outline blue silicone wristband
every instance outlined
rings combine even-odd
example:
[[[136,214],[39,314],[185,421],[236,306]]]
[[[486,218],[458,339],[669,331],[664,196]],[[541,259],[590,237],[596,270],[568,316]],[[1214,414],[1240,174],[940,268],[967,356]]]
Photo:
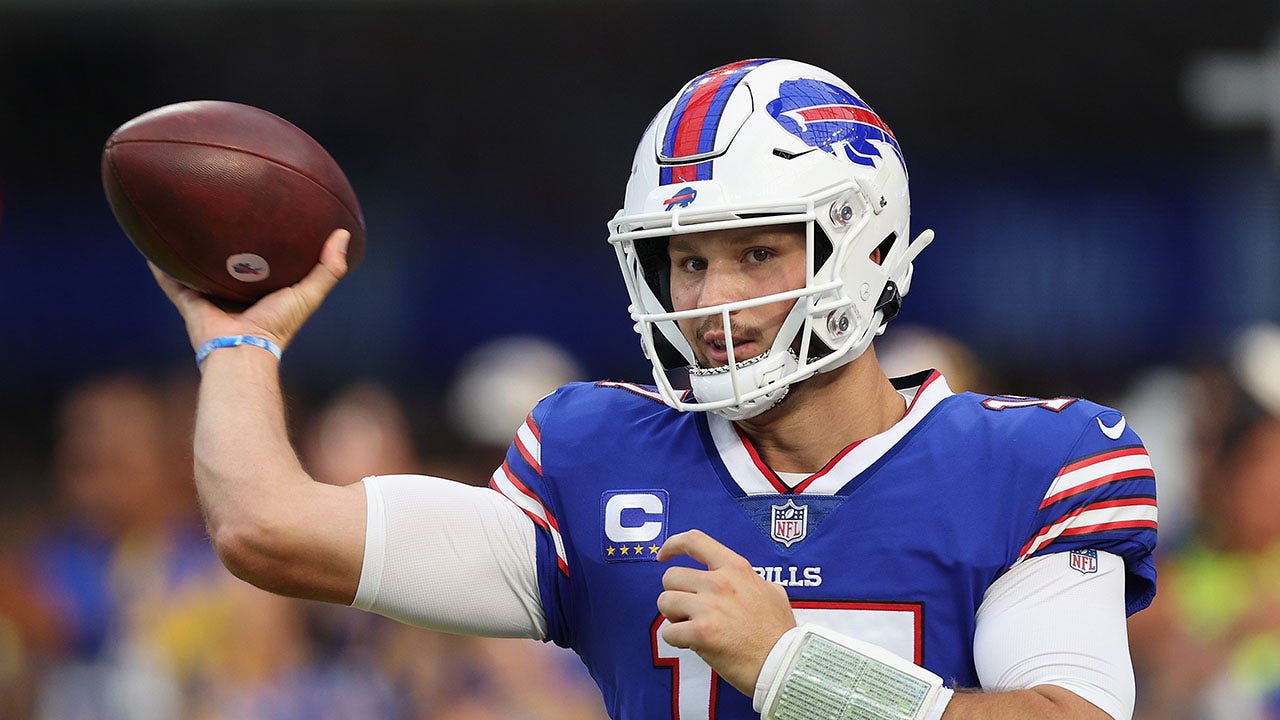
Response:
[[[199,366],[213,350],[244,345],[248,345],[261,348],[273,354],[278,360],[282,358],[282,350],[277,344],[265,338],[248,335],[233,335],[213,338],[202,344],[196,351],[196,362]]]

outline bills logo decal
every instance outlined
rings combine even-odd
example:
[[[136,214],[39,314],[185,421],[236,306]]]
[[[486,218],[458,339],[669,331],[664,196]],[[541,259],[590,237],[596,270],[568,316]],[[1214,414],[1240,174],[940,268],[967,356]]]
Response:
[[[229,256],[226,260],[226,269],[232,278],[246,282],[256,282],[267,279],[270,274],[270,266],[262,256],[252,253],[239,253]]]
[[[779,97],[767,104],[767,111],[786,130],[806,143],[838,157],[842,156],[859,165],[873,167],[882,154],[872,141],[877,141],[889,145],[905,169],[900,148],[891,130],[867,104],[855,95],[837,86],[814,79],[799,79],[782,82],[779,88]]]
[[[690,206],[696,198],[698,192],[693,188],[687,186],[678,191],[665,201],[665,210],[670,211],[676,207],[685,208]]]

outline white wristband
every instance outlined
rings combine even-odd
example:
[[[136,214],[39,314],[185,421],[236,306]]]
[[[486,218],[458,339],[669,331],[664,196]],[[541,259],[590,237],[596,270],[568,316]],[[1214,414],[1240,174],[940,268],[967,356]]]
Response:
[[[764,720],[814,720],[837,717],[853,720],[938,720],[952,695],[939,676],[876,645],[847,637],[816,625],[806,624],[784,634],[766,660],[756,687],[754,705]]]
[[[753,696],[753,709],[758,713],[763,711],[766,697],[776,678],[782,665],[783,660],[801,632],[799,627],[794,627],[784,633],[775,644],[766,658],[757,680]]]

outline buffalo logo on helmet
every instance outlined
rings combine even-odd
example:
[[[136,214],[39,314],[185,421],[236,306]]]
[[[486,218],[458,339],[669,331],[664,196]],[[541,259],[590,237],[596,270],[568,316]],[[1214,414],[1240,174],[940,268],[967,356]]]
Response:
[[[890,129],[868,105],[854,94],[833,84],[810,78],[783,81],[779,87],[779,96],[767,104],[767,111],[784,129],[809,145],[838,157],[842,155],[852,162],[862,166],[875,167],[875,158],[882,158],[881,152],[871,141],[879,141],[890,146],[905,169],[899,146]]]
[[[665,201],[665,211],[671,211],[674,207],[687,208],[696,200],[697,193],[696,189],[686,186],[677,192],[671,197]]]

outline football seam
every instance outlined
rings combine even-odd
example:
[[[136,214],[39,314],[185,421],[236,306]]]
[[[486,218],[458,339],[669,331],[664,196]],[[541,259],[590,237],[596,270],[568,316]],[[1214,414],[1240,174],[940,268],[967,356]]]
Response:
[[[201,270],[190,258],[171,243],[167,235],[161,231],[149,214],[142,211],[120,173],[116,160],[112,156],[109,163],[112,175],[121,191],[125,196],[135,213],[144,220],[151,229],[154,236],[161,239],[174,255],[182,260],[185,266],[215,286],[221,286],[220,282]],[[109,153],[111,148],[107,148]]]
[[[337,201],[348,213],[364,229],[359,213],[347,206],[341,197],[311,175],[296,166],[257,152],[237,147],[215,143],[162,139],[125,139],[114,141],[113,145],[120,145],[132,143],[150,143],[182,145],[213,148],[233,151],[261,159],[291,171],[307,179]],[[328,156],[349,186],[349,181],[337,163],[323,146],[318,147]]]

